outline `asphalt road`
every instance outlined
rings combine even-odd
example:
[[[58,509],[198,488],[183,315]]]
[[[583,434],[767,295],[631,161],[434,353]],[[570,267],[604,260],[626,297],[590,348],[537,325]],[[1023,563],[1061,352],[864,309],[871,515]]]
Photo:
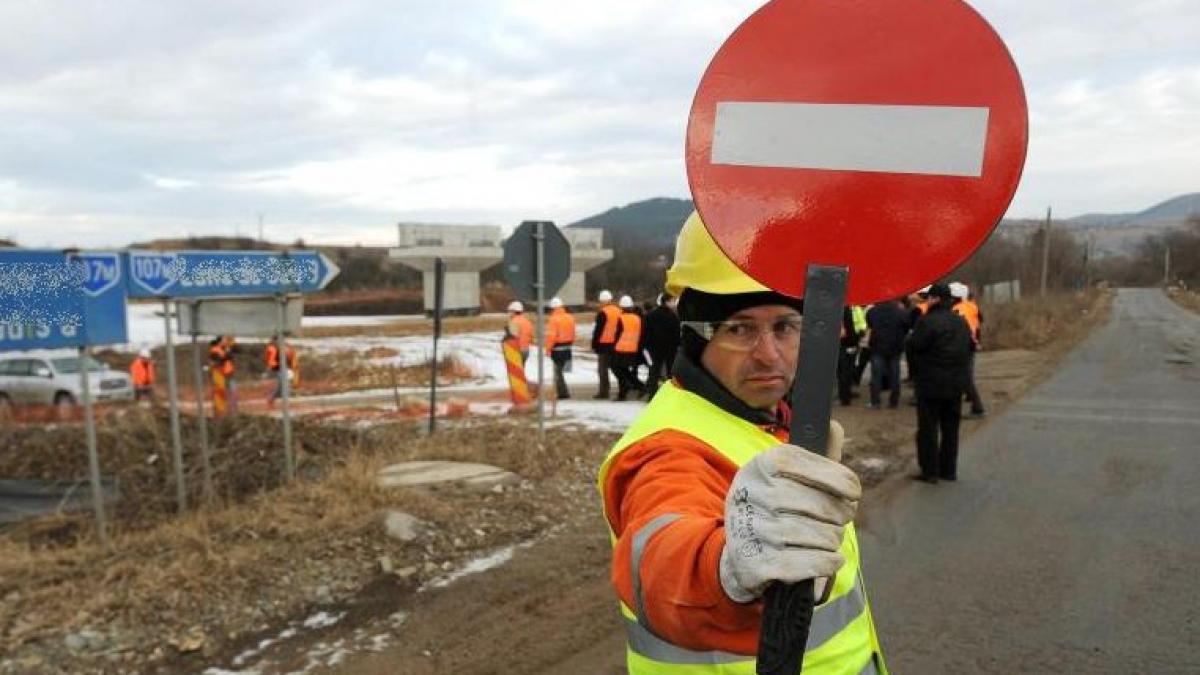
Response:
[[[866,582],[889,664],[894,673],[1199,673],[1200,664],[1200,318],[1180,308],[1156,290],[1120,290],[1109,322],[1067,357],[1054,375],[973,435],[961,450],[958,483],[912,484],[875,508],[863,533]]]

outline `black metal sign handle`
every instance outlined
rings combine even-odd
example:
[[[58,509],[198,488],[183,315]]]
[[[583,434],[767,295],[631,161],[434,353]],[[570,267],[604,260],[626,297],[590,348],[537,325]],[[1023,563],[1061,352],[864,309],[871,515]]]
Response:
[[[810,264],[807,270],[800,353],[791,398],[793,406],[789,442],[821,455],[826,455],[831,413],[832,390],[836,377],[839,343],[848,275],[848,268]],[[793,584],[773,583],[764,594],[763,620],[758,648],[756,669],[759,675],[793,675],[800,674],[813,613],[813,579]]]

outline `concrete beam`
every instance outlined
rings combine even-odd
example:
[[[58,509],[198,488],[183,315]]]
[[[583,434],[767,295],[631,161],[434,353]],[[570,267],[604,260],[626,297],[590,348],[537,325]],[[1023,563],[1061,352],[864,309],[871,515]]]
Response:
[[[571,273],[558,295],[567,306],[581,306],[586,303],[585,284],[585,272],[612,259],[614,251],[602,248],[602,239],[603,231],[598,229],[574,228],[562,228],[563,233],[571,246]]]
[[[399,247],[389,250],[389,259],[422,272],[425,312],[433,312],[435,287],[434,270],[436,259],[441,258],[446,266],[444,293],[444,310],[458,313],[477,313],[480,309],[480,272],[500,262],[503,255],[500,228],[495,226],[466,226],[408,223],[399,223],[398,228]]]

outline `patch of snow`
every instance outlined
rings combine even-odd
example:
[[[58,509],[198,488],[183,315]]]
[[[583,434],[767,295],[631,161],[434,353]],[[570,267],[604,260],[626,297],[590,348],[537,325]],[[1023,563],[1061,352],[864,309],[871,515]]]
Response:
[[[303,620],[302,624],[305,628],[314,629],[327,627],[335,624],[345,616],[347,612],[341,612],[336,614],[332,614],[324,611],[321,611]]]

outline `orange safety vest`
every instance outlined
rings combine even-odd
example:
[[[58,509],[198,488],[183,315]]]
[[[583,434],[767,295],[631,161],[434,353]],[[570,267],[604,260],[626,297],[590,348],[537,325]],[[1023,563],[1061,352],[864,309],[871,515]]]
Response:
[[[268,369],[273,370],[279,370],[280,365],[279,360],[278,346],[274,341],[267,344],[266,353],[266,360]],[[289,344],[287,348],[287,359],[288,369],[294,371],[296,367],[296,350]]]
[[[615,345],[614,351],[617,353],[630,354],[637,353],[640,341],[641,323],[641,317],[632,312],[627,312],[620,315],[619,319],[621,327],[621,334]]]
[[[921,315],[927,314],[930,306],[930,301],[926,300],[924,301],[918,302],[916,306],[919,311]]]
[[[979,340],[980,320],[980,312],[977,304],[970,300],[962,300],[951,309],[964,318],[970,327],[972,338],[977,344]]]
[[[233,374],[235,369],[233,360],[228,351],[223,345],[218,344],[212,346],[209,353],[210,359],[213,363],[213,368],[223,375],[227,377]]]
[[[130,372],[133,386],[139,388],[149,387],[153,386],[155,378],[154,365],[151,360],[138,357],[133,362],[130,367]]]
[[[527,351],[534,340],[534,328],[532,322],[523,314],[516,314],[511,318],[509,332],[513,334],[517,339],[518,347],[521,351]]]
[[[601,334],[597,342],[602,345],[612,345],[616,340],[616,334],[618,322],[622,314],[621,310],[617,306],[610,303],[602,306],[599,311],[605,318],[605,324]]]
[[[559,307],[552,311],[547,322],[546,347],[547,354],[557,345],[572,345],[576,338],[576,323],[574,317],[563,308]]]

